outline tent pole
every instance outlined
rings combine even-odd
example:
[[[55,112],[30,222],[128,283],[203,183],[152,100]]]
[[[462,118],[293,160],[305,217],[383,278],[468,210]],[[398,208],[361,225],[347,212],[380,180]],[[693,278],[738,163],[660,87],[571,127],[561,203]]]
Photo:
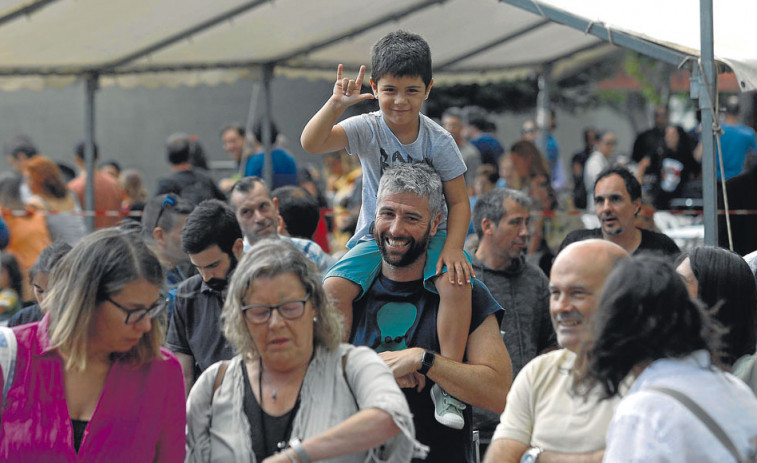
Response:
[[[273,75],[274,64],[266,64],[263,68],[263,77],[262,81],[263,87],[264,109],[261,120],[261,132],[262,140],[260,140],[264,148],[264,155],[263,176],[270,190],[273,190],[273,179],[272,146],[275,140],[272,140],[272,132],[271,128],[272,120],[272,109],[271,82]]]
[[[548,155],[547,150],[547,138],[549,133],[550,113],[550,87],[551,65],[547,64],[543,68],[538,77],[538,87],[536,121],[539,131],[539,135],[536,141],[537,146],[546,160]]]
[[[713,36],[713,0],[700,0],[701,59],[703,73],[699,82],[700,88],[698,96],[702,119],[702,168],[704,221],[705,231],[704,244],[716,246],[718,242],[716,177],[715,158],[716,134],[713,129],[713,114],[717,114],[717,73],[714,59]]]
[[[95,216],[91,212],[95,210],[94,195],[95,195],[94,182],[95,161],[94,156],[95,128],[95,94],[99,85],[99,75],[96,73],[90,73],[86,75],[85,88],[85,160],[86,176],[84,210],[92,215],[87,215],[85,222],[89,232],[94,231]]]

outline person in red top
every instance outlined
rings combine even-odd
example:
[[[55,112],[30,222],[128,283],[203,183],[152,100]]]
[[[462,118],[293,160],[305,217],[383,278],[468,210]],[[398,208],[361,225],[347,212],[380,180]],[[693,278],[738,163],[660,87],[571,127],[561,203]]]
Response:
[[[111,176],[95,168],[94,172],[95,204],[95,212],[115,211],[118,212],[121,208],[121,203],[124,197],[124,193],[118,182]],[[79,142],[75,148],[75,160],[80,172],[79,176],[72,180],[68,184],[68,188],[75,192],[83,207],[85,203],[86,170],[84,157],[85,147],[84,142]],[[117,226],[121,220],[120,216],[114,216],[96,215],[94,221],[96,230],[108,227]],[[98,149],[95,143],[93,152],[96,163],[98,156]]]

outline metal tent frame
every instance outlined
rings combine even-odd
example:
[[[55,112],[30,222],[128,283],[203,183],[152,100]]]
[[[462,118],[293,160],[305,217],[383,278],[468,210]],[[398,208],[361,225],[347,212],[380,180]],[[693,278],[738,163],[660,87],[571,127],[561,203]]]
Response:
[[[715,146],[718,129],[716,116],[717,108],[717,76],[713,44],[713,9],[712,0],[700,0],[701,58],[692,54],[686,54],[658,44],[583,18],[541,3],[536,0],[499,0],[503,2],[543,17],[549,20],[584,32],[612,44],[635,51],[658,60],[680,67],[688,66],[691,72],[690,83],[691,97],[697,101],[702,112],[702,127],[711,127],[710,136],[702,136],[703,151],[702,158],[705,244],[717,245],[718,241],[715,154]],[[540,112],[545,115],[548,110],[549,90],[548,72],[540,77]],[[546,117],[540,117],[540,128],[544,128]]]
[[[364,8],[351,2],[335,0],[304,4],[288,0],[227,0],[214,9],[204,4],[206,18],[199,14],[180,16],[146,40],[135,40],[135,48],[115,47],[115,58],[103,54],[77,55],[84,64],[47,57],[49,61],[11,61],[6,65],[0,65],[0,77],[40,77],[43,83],[83,79],[85,98],[85,130],[87,179],[85,209],[93,210],[93,152],[96,90],[119,76],[147,76],[160,74],[215,70],[250,70],[257,74],[264,105],[260,118],[265,122],[271,119],[271,81],[275,71],[293,74],[306,71],[313,77],[331,76],[336,64],[332,59],[345,60],[345,65],[357,65],[342,55],[354,48],[351,41],[366,46],[366,40],[392,24],[412,30],[421,23],[429,27],[436,21],[454,24],[449,14],[473,14],[487,12],[495,20],[508,24],[509,28],[490,28],[477,40],[472,36],[470,46],[441,51],[443,58],[437,61],[434,77],[460,81],[500,79],[507,72],[541,69],[539,108],[539,122],[545,124],[549,98],[549,84],[560,60],[606,46],[605,42],[636,51],[671,64],[690,67],[692,74],[692,97],[698,99],[703,112],[703,125],[712,125],[711,109],[716,107],[712,100],[717,79],[712,51],[712,0],[702,0],[702,54],[701,65],[696,55],[684,53],[587,20],[534,0],[416,0],[388,1],[374,14],[364,14],[354,23],[337,23],[332,27],[318,29],[318,34],[304,42],[293,39],[291,44],[278,42],[273,54],[260,53],[220,59],[200,46],[198,54],[182,54],[184,43],[203,40],[213,34],[231,41],[227,25],[237,21],[249,26],[259,17],[271,19],[280,9],[285,14],[296,14],[308,6],[313,15],[329,8],[343,8],[364,13]],[[72,20],[83,22],[79,8],[94,7],[98,14],[113,17],[119,11],[109,9],[130,7],[123,2],[105,3],[69,2],[57,0],[16,0],[17,6],[0,13],[0,30],[28,25],[37,27],[61,13]],[[587,41],[573,30],[566,44],[555,44],[553,52],[547,54],[547,47],[540,48],[535,58],[530,52],[506,63],[499,62],[497,57],[510,56],[509,46],[522,47],[523,41],[548,35],[558,28],[555,23],[564,25],[593,37]],[[705,208],[705,241],[716,243],[713,138],[704,136]],[[265,177],[270,182],[272,178],[270,127],[264,123]],[[337,58],[313,59],[327,52],[336,52]],[[164,12],[171,3],[158,1],[153,4]],[[530,14],[540,15],[543,20],[527,21]],[[506,5],[514,6],[505,13],[497,14]],[[433,27],[421,33],[435,34]],[[54,37],[65,38],[59,29]],[[148,24],[156,28],[155,16]],[[33,21],[37,14],[45,21]],[[32,28],[31,34],[39,34],[40,30]],[[526,11],[517,17],[518,9]],[[125,21],[120,27],[133,24]],[[166,83],[157,78],[153,82]]]

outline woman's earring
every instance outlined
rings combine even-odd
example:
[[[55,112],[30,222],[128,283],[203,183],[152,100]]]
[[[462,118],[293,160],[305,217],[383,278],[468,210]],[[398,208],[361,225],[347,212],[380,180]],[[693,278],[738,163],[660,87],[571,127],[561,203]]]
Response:
[[[316,316],[313,317],[313,322],[316,323],[318,322],[318,317]]]

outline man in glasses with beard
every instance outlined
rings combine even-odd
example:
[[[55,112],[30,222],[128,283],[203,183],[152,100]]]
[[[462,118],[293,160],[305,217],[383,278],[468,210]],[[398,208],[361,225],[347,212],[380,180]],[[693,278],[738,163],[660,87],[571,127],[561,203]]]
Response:
[[[192,264],[199,273],[178,286],[172,319],[166,338],[166,346],[175,353],[181,364],[185,379],[186,394],[188,393],[197,375],[215,362],[232,358],[234,351],[219,329],[219,320],[226,294],[227,285],[243,251],[242,233],[233,211],[220,200],[207,200],[200,203],[188,217],[181,235],[182,250],[187,253]]]

